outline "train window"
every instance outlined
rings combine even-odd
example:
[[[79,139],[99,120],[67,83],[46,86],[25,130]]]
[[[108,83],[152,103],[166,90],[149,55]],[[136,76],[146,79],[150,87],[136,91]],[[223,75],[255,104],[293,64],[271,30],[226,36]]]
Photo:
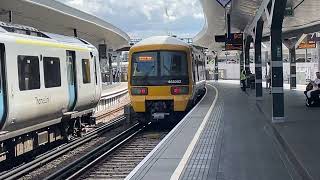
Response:
[[[45,86],[46,88],[59,87],[61,86],[61,75],[60,62],[59,58],[53,57],[44,57],[43,59],[44,77]]]
[[[197,74],[197,80],[199,81],[200,80],[199,71],[199,62],[201,61],[197,60],[196,62]]]
[[[82,68],[83,82],[84,84],[91,83],[91,79],[90,74],[91,74],[90,69],[90,63],[89,59],[82,59]]]
[[[2,68],[3,64],[2,64],[4,61],[4,53],[3,46],[4,45],[0,44],[0,94],[2,91],[2,78],[3,80],[2,73]]]
[[[96,57],[95,55],[94,58],[94,66],[95,80],[96,85],[98,83],[98,79],[96,78],[98,78],[97,73],[97,66],[96,62],[97,64]]]
[[[40,82],[39,63],[39,58],[36,56],[27,56],[19,55],[18,58],[18,72],[19,84],[19,88],[21,91],[37,89],[40,89]]]
[[[72,86],[73,85],[75,85],[75,79],[76,81],[75,72],[76,74],[75,67],[75,61],[76,57],[75,56],[75,52],[73,51],[66,51],[67,65],[67,71],[68,75],[67,73],[68,84]]]
[[[144,78],[151,77],[156,77],[158,72],[157,53],[158,52],[141,52],[137,53],[134,53],[132,59],[132,69],[133,69],[132,73],[133,77],[146,77]]]
[[[176,52],[162,51],[161,53],[160,51],[160,56],[161,62],[160,60],[161,66],[161,76],[188,76],[188,64],[186,54],[182,52]]]

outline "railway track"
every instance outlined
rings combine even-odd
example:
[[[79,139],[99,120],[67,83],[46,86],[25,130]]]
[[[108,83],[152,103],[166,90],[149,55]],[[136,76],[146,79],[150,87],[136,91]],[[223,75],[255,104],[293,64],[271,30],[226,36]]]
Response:
[[[142,127],[142,126],[138,124],[134,127],[102,145],[95,150],[87,154],[80,159],[68,165],[64,168],[48,177],[47,179],[110,179],[123,179],[146,157],[174,126],[159,131],[157,127],[150,125]],[[153,128],[158,130],[153,130]]]
[[[11,170],[4,172],[0,174],[0,180],[5,179],[9,180],[12,179],[16,179],[23,176],[45,164],[74,149],[88,142],[113,129],[114,129],[122,124],[127,120],[124,116],[120,116],[109,123],[101,126],[92,131],[89,132],[81,138],[77,139],[74,140],[67,144],[65,144],[54,149],[48,152],[41,155],[35,159],[29,162]]]
[[[147,155],[176,124],[167,125],[164,129],[159,127],[164,127],[164,126],[157,124],[155,127],[154,124],[143,126],[137,123],[129,127],[128,123],[126,123],[126,119],[122,116],[114,120],[109,124],[101,126],[94,131],[90,132],[83,137],[40,156],[34,160],[21,166],[0,175],[0,179],[52,179],[96,179],[124,179],[136,166],[140,162],[144,159]],[[111,130],[113,130],[118,127],[123,129],[111,134],[103,136],[110,136],[109,139],[100,141],[99,145],[93,146],[91,150],[74,157],[71,157],[71,161],[61,161],[57,169],[54,164],[49,166],[54,167],[48,171],[42,171],[43,167],[49,164],[67,154],[76,151],[73,149],[81,148],[85,143],[90,144],[94,139]],[[122,127],[123,122],[128,125],[126,127]],[[38,174],[40,170],[40,176]]]
[[[77,177],[81,177],[78,179],[124,179],[143,159],[150,153],[166,134],[167,133],[153,132],[146,132],[138,135],[113,153],[107,158],[96,165],[87,170],[87,172],[83,172],[83,176],[74,176]]]
[[[96,164],[102,159],[110,155],[111,151],[112,152],[127,142],[131,139],[136,135],[143,131],[146,127],[147,126],[142,126],[141,124],[137,123],[135,125],[106,142],[102,144],[93,150],[89,152],[80,158],[67,165],[63,168],[47,177],[46,179],[48,180],[53,179],[74,179],[78,177],[84,172],[88,169]]]

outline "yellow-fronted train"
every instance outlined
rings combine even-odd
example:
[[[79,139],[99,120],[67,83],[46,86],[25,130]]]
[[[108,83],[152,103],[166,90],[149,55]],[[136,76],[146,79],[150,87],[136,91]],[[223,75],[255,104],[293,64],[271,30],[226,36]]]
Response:
[[[205,55],[202,49],[186,43],[176,38],[167,36],[156,36],[144,40],[131,47],[129,54],[128,81],[128,87],[131,101],[131,105],[125,109],[127,114],[141,122],[146,123],[153,121],[166,119],[175,120],[176,115],[181,115],[194,105],[198,97],[205,92],[205,86],[206,82],[205,75]]]

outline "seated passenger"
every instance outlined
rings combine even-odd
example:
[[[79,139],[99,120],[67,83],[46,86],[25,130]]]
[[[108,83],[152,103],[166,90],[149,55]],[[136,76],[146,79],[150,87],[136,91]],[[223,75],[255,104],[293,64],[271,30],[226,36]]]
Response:
[[[305,95],[306,95],[308,100],[307,102],[308,104],[306,105],[311,105],[315,103],[315,101],[319,101],[320,99],[319,100],[320,90],[320,74],[318,71],[316,74],[317,78],[313,81],[312,80],[308,86],[307,85],[307,90],[305,91]]]

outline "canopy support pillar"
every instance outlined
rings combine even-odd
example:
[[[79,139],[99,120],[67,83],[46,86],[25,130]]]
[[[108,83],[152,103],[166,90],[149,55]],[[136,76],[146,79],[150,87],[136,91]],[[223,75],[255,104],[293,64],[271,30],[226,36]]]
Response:
[[[284,12],[286,7],[287,0],[273,0],[273,11],[272,16],[277,18],[272,18],[271,25],[271,67],[272,69],[271,74],[272,96],[272,100],[273,104],[272,109],[272,123],[285,122],[284,113],[284,101],[283,78],[283,64],[282,41],[282,29],[284,16]]]
[[[256,97],[257,99],[262,98],[262,71],[261,52],[261,44],[263,32],[263,25],[264,23],[262,19],[259,19],[259,20],[255,29],[255,40],[254,44],[255,52],[255,79],[256,93]]]

